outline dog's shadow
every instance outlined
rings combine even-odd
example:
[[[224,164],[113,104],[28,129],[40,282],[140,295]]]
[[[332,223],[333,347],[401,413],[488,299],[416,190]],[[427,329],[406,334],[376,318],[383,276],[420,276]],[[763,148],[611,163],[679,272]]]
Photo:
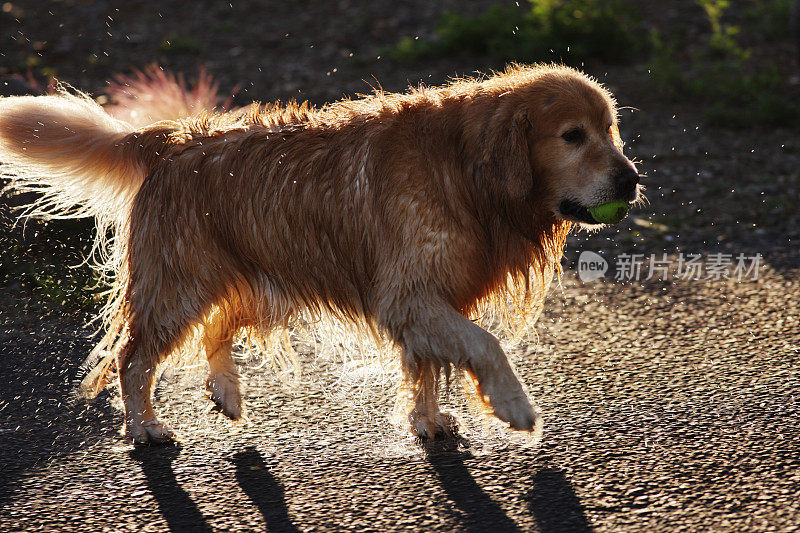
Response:
[[[279,531],[294,532],[299,531],[290,519],[285,499],[285,492],[278,480],[272,475],[258,450],[253,447],[248,447],[243,451],[237,452],[230,460],[236,468],[235,474],[238,484],[259,510],[262,515],[266,525],[270,531]]]
[[[205,519],[202,513],[190,496],[178,483],[172,464],[181,452],[180,444],[161,446],[136,446],[130,453],[130,458],[139,463],[146,478],[149,489],[156,501],[160,511],[167,522],[170,531],[185,531],[208,532],[213,531]]]
[[[521,531],[517,525],[489,495],[484,492],[469,472],[465,462],[474,456],[468,451],[469,442],[458,434],[444,438],[430,439],[418,441],[449,499],[463,515],[465,529],[470,532],[503,531]]]
[[[448,497],[463,515],[465,530],[473,532],[498,531],[521,531],[519,527],[489,495],[485,493],[469,472],[465,461],[474,458],[468,450],[470,442],[458,435],[449,438],[424,440],[419,442]],[[570,483],[561,470],[546,467],[537,471],[532,478],[532,487],[524,497],[540,531],[544,533],[589,533],[593,531],[582,506]]]
[[[480,486],[471,475],[465,462],[473,458],[467,441],[460,436],[419,442],[427,458],[448,498],[462,514],[464,528],[471,532],[497,531],[521,531],[520,527],[505,512]],[[212,530],[198,507],[178,482],[172,464],[181,452],[180,445],[154,447],[136,447],[130,453],[131,458],[140,464],[150,490],[171,531],[189,531],[208,532]],[[525,497],[529,510],[535,519],[539,530],[545,533],[573,532],[584,533],[593,531],[582,506],[569,481],[561,470],[547,467],[537,471],[532,478],[532,487]],[[261,513],[266,526],[272,531],[299,531],[289,518],[283,487],[271,473],[260,453],[252,446],[231,456],[229,460],[234,465],[236,479],[241,488]]]
[[[168,525],[170,531],[178,531],[209,532],[213,531],[196,504],[178,482],[172,464],[181,452],[181,448],[178,444],[163,446],[137,446],[130,453],[131,458],[140,464],[147,481],[148,487]],[[293,532],[298,531],[289,518],[284,492],[280,484],[270,472],[259,452],[251,447],[235,454],[230,460],[236,469],[235,476],[241,488],[259,510],[269,531]]]
[[[533,477],[533,486],[526,496],[528,508],[535,518],[540,531],[550,533],[588,533],[594,531],[585,514],[584,508],[570,483],[562,470],[546,467],[539,470]]]

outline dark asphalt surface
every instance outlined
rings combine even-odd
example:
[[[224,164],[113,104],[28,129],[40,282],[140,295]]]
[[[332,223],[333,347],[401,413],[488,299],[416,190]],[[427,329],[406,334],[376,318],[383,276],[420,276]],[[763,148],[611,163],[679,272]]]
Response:
[[[292,386],[278,381],[270,370],[245,367],[250,422],[233,424],[211,409],[201,390],[202,373],[188,366],[161,380],[156,407],[183,438],[180,446],[132,448],[115,433],[121,419],[105,395],[89,407],[68,401],[78,365],[92,344],[78,335],[82,314],[67,317],[15,290],[5,291],[0,309],[0,473],[0,531],[326,531],[795,531],[800,520],[799,384],[797,370],[800,353],[800,294],[795,256],[769,254],[759,282],[691,282],[622,284],[607,280],[582,284],[567,270],[561,289],[556,287],[538,326],[538,342],[523,339],[511,352],[531,392],[538,398],[546,417],[544,441],[537,447],[477,416],[466,415],[456,386],[449,399],[462,421],[462,438],[421,444],[388,422],[392,393],[374,369],[309,358],[307,374]]]

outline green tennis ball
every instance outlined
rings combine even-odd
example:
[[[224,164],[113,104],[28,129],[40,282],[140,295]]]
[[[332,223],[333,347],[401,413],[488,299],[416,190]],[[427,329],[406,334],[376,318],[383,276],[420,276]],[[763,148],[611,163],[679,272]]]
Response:
[[[597,206],[589,208],[590,213],[597,223],[614,224],[622,220],[626,215],[628,211],[628,203],[621,200],[617,200]]]

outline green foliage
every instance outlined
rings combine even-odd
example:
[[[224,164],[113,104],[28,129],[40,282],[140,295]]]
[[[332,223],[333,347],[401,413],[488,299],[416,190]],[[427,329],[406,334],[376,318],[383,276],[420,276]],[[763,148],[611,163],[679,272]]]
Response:
[[[704,113],[706,123],[715,126],[737,128],[755,125],[766,126],[795,126],[800,118],[800,106],[789,95],[791,91],[776,63],[767,61],[754,62],[751,58],[751,51],[739,43],[740,28],[723,22],[722,18],[729,5],[728,0],[698,0],[699,5],[704,9],[711,27],[711,33],[707,40],[693,55],[689,65],[681,65],[675,60],[679,46],[674,43],[665,43],[656,32],[653,37],[655,52],[651,64],[652,80],[664,96],[676,98],[690,96],[706,105]]]
[[[597,59],[607,62],[620,62],[632,59],[643,51],[643,41],[638,38],[640,19],[625,0],[530,0],[531,8],[527,11],[499,5],[493,6],[479,17],[467,17],[456,14],[444,14],[439,22],[434,41],[407,37],[401,39],[390,54],[397,59],[412,61],[428,57],[463,55],[486,56],[503,62],[512,61],[528,62],[558,59],[574,64],[589,59]]]
[[[782,94],[783,85],[785,81],[775,65],[770,65],[758,72],[743,72],[740,64],[730,63],[720,63],[715,65],[703,76],[693,81],[691,85],[694,93],[713,97],[705,111],[706,121],[712,125],[737,128],[756,125],[794,127],[800,117],[800,107]]]
[[[568,55],[576,60],[584,58],[595,58],[608,62],[614,62],[630,60],[643,51],[644,45],[640,29],[641,21],[628,2],[621,0],[540,0],[531,2],[533,6],[528,17],[534,25],[543,28],[541,46],[553,43],[563,51],[569,49]]]
[[[770,41],[782,41],[786,39],[790,17],[794,0],[748,0],[745,4],[745,8],[743,14],[747,27],[758,33]]]
[[[14,280],[24,286],[35,287],[36,292],[49,301],[62,305],[67,305],[74,308],[92,309],[97,307],[103,299],[103,292],[108,289],[90,267],[84,265],[79,267],[65,269],[51,262],[41,259],[33,260],[25,253],[20,245],[13,245],[0,252],[0,257],[4,264],[0,272],[0,279]]]
[[[101,303],[103,290],[108,288],[100,284],[98,280],[92,274],[88,267],[83,267],[80,272],[67,271],[66,276],[63,271],[56,271],[52,268],[33,274],[29,272],[25,273],[24,279],[34,284],[37,288],[39,293],[52,302],[77,308],[92,309],[96,307]]]
[[[1,232],[7,230],[7,221],[0,219],[0,284],[17,283],[24,287],[30,287],[46,300],[73,308],[95,309],[103,301],[103,292],[108,289],[97,272],[84,262],[84,258],[91,248],[91,229],[85,220],[53,221],[45,224],[39,221],[30,222],[37,229],[29,228],[27,233],[38,234],[38,238],[27,242]]]
[[[712,34],[709,38],[708,43],[709,50],[717,53],[723,56],[742,57],[748,53],[740,47],[736,39],[739,32],[739,27],[721,23],[721,18],[724,12],[730,5],[728,0],[698,0],[698,4],[702,7],[706,14],[712,30]]]

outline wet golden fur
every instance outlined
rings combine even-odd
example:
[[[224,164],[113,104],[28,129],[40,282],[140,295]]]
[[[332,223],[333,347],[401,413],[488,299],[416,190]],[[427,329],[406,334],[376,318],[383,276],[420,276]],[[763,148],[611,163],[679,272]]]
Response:
[[[476,379],[479,391],[498,416],[520,430],[540,427],[539,415],[530,404],[496,340],[466,317],[512,293],[519,308],[537,309],[560,258],[571,223],[554,212],[566,173],[557,150],[545,150],[562,118],[575,115],[602,128],[610,115],[616,133],[616,111],[610,94],[585,75],[561,66],[514,67],[484,80],[460,80],[440,88],[419,88],[403,94],[381,93],[316,109],[294,105],[253,106],[249,111],[154,124],[135,131],[108,116],[82,95],[0,99],[0,157],[17,187],[43,190],[48,210],[98,217],[101,236],[110,225],[116,233],[108,260],[115,285],[107,309],[108,332],[98,349],[111,350],[120,372],[128,435],[140,442],[169,440],[170,431],[156,419],[149,397],[156,365],[180,346],[193,328],[201,327],[210,369],[208,387],[226,415],[241,416],[238,376],[230,355],[232,336],[242,328],[272,329],[303,313],[330,313],[387,334],[402,350],[402,366],[418,400],[410,419],[419,434],[430,434],[448,423],[436,406],[435,392],[441,370],[463,369]],[[106,369],[93,374],[95,392]]]

